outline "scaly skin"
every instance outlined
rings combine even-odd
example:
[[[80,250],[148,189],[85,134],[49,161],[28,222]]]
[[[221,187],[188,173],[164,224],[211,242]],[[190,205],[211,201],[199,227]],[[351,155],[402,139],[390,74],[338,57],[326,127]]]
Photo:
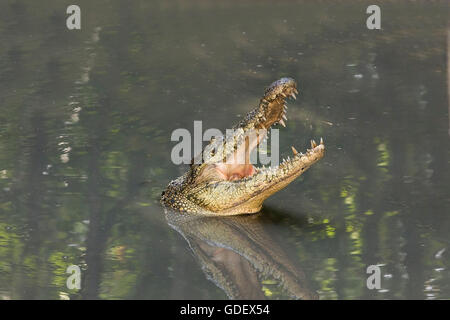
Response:
[[[312,165],[323,157],[325,148],[322,138],[318,146],[313,139],[310,147],[305,154],[299,153],[292,147],[294,156],[283,161],[279,166],[272,168],[257,168],[249,163],[249,154],[259,143],[264,136],[253,139],[247,138],[256,130],[268,130],[273,125],[278,123],[285,126],[287,108],[286,103],[287,96],[296,98],[297,88],[296,82],[290,78],[282,78],[268,86],[258,106],[247,114],[245,118],[236,125],[232,135],[224,137],[213,138],[200,155],[194,158],[189,171],[177,179],[170,182],[166,189],[162,194],[161,201],[164,205],[179,211],[209,215],[233,215],[258,212],[261,208],[263,201],[273,194],[285,187],[303,173]],[[243,159],[240,163],[237,159]]]

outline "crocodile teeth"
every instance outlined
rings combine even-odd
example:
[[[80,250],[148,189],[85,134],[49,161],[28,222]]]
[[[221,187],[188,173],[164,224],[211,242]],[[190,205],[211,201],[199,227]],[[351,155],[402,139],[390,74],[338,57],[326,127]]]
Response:
[[[323,145],[324,143],[323,138],[320,139],[320,144]]]
[[[313,140],[311,140],[311,147],[314,149],[317,145],[315,141]]]
[[[287,118],[285,114],[282,115],[283,119],[287,121]]]
[[[283,120],[282,118],[280,121],[279,119],[279,123],[284,127],[286,127],[286,125],[284,121]]]
[[[292,151],[295,156],[296,154],[297,156],[298,152],[294,147],[295,146],[291,146]]]
[[[288,107],[285,103],[284,108],[287,112]]]
[[[295,88],[292,90],[297,94],[299,94],[298,90]]]
[[[283,91],[281,94],[285,99],[287,97],[285,93],[284,95]]]
[[[291,95],[294,99],[295,100],[296,100],[296,96],[295,93],[291,93]]]

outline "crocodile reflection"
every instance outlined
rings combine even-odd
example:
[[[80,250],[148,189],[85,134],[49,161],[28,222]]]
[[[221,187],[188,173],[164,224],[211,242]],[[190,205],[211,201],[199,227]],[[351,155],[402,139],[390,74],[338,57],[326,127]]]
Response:
[[[276,282],[284,295],[296,299],[318,299],[317,294],[309,289],[305,275],[300,268],[293,263],[282,249],[270,238],[261,221],[261,213],[241,216],[217,217],[196,216],[183,214],[166,209],[166,218],[170,226],[184,237],[206,275],[208,279],[212,281],[225,292],[230,299],[265,299],[262,282],[270,281]]]

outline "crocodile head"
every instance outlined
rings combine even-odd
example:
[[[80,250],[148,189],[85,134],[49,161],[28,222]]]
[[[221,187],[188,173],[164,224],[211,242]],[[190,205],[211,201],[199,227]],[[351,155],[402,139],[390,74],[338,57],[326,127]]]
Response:
[[[269,86],[266,90],[257,107],[251,111],[225,137],[214,137],[201,153],[193,159],[189,171],[177,179],[169,183],[161,198],[162,203],[176,210],[198,213],[221,215],[229,215],[258,212],[261,208],[263,201],[273,194],[285,187],[305,171],[313,164],[323,157],[325,148],[322,139],[318,145],[313,139],[310,147],[304,154],[298,152],[292,146],[293,156],[285,159],[277,167],[257,167],[250,163],[250,154],[267,135],[269,129],[276,124],[280,124],[285,127],[287,119],[287,99],[290,97],[296,100],[297,84],[292,78],[282,78]]]

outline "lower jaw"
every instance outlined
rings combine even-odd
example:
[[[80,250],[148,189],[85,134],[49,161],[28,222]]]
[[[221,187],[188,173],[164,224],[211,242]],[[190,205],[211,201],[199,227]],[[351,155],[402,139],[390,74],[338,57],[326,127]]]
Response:
[[[251,214],[258,213],[262,208],[262,204],[258,206],[251,206],[243,204],[239,204],[241,205],[224,210],[220,211],[215,214],[217,214],[225,216],[239,215],[244,214]]]

